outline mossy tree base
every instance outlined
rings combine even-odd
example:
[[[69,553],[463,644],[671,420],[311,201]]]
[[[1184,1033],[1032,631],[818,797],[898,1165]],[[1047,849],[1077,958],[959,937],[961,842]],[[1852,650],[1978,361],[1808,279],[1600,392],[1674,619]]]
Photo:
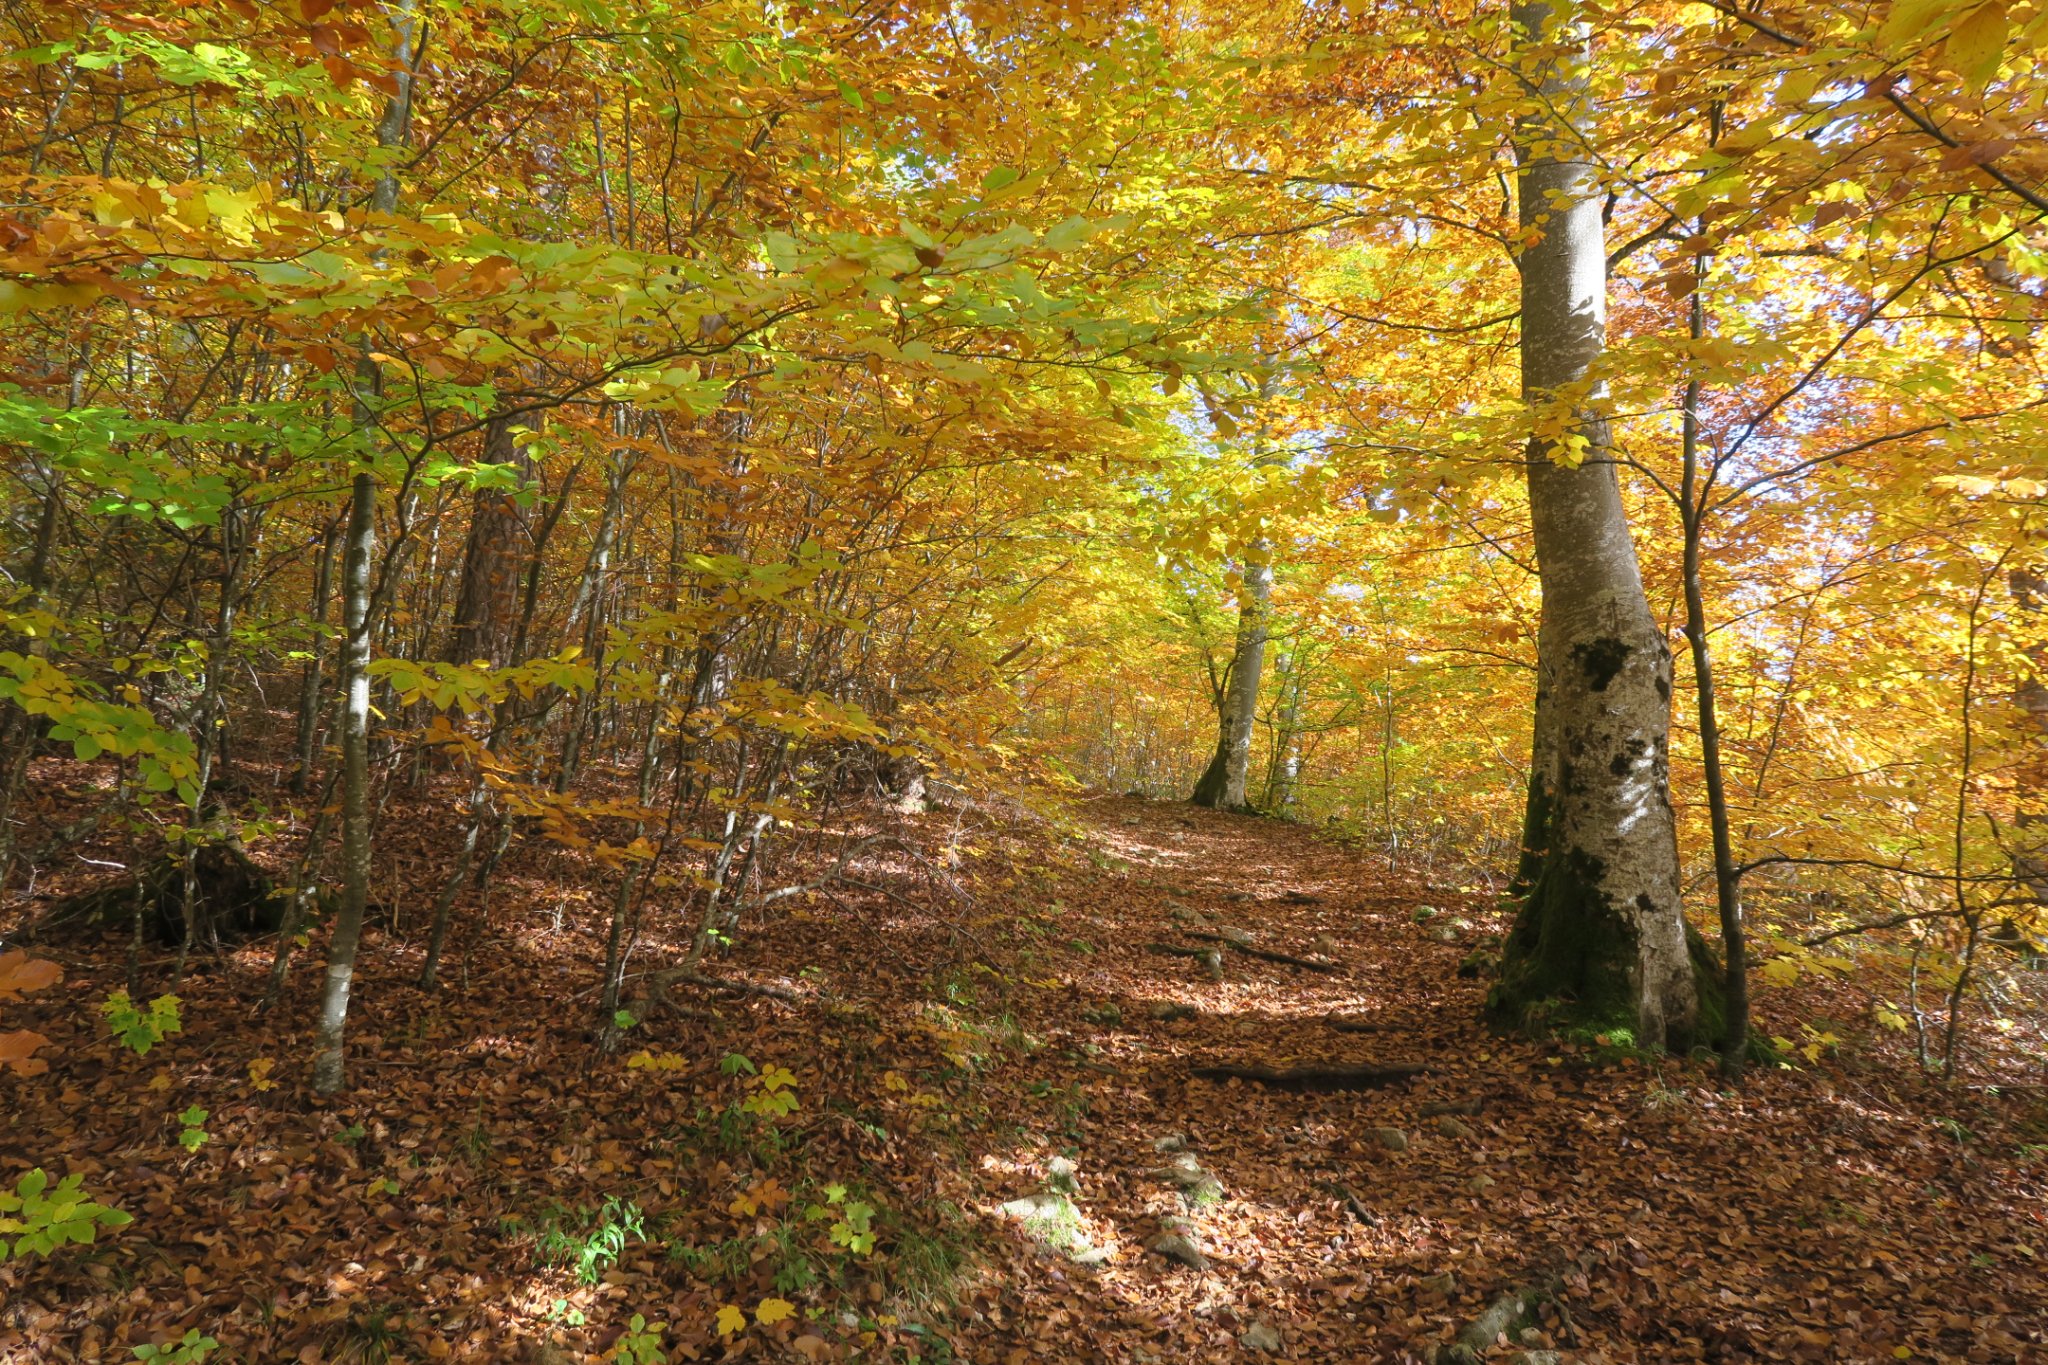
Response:
[[[1499,977],[1487,995],[1487,1016],[1495,1025],[1542,1039],[1573,1032],[1580,1036],[1625,1036],[1633,1039],[1637,1015],[1627,970],[1635,947],[1627,925],[1608,907],[1562,911],[1552,902],[1541,906],[1530,897],[1504,942]],[[1705,934],[1686,924],[1686,956],[1692,959],[1692,983],[1701,1005],[1690,1037],[1635,1041],[1638,1046],[1664,1046],[1675,1052],[1721,1048],[1726,1030],[1726,971]],[[1751,1062],[1775,1062],[1776,1051],[1752,1032],[1747,1050]]]
[[[1545,858],[1502,947],[1499,978],[1487,997],[1486,1012],[1495,1025],[1540,1037],[1564,1032],[1635,1035],[1638,1021],[1634,974],[1638,951],[1635,927],[1596,886],[1597,871],[1580,866],[1584,855]],[[1687,1034],[1636,1040],[1637,1045],[1683,1052],[1698,1046],[1719,1046],[1724,1024],[1724,973],[1713,951],[1697,930],[1687,925],[1686,937],[1698,1007],[1695,1027]]]

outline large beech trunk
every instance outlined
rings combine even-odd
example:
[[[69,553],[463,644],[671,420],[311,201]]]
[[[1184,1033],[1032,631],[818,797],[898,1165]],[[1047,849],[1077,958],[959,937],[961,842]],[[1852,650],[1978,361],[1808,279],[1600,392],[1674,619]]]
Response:
[[[1523,907],[1507,943],[1492,1008],[1511,1021],[1528,1024],[1571,1018],[1592,1026],[1632,1026],[1642,1046],[1687,1045],[1697,1028],[1698,1003],[1680,900],[1675,825],[1667,787],[1672,659],[1646,601],[1605,425],[1587,380],[1603,348],[1606,293],[1605,247],[1596,168],[1581,157],[1587,116],[1585,36],[1551,3],[1515,4],[1520,67],[1532,101],[1517,130],[1520,219],[1535,237],[1521,257],[1523,387],[1539,421],[1525,463],[1543,601],[1538,650],[1540,675]]]

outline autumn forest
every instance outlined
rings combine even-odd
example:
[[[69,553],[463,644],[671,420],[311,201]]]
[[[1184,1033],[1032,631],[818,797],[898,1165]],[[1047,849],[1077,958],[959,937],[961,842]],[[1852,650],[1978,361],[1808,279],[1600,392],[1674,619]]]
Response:
[[[1060,1363],[2048,1362],[2048,8],[2023,0],[0,0],[0,1362]]]

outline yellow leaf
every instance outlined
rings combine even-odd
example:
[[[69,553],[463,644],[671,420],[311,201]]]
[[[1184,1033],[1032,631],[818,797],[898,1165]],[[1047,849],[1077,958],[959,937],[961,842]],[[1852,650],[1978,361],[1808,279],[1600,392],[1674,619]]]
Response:
[[[1800,972],[1798,963],[1793,959],[1785,957],[1771,959],[1763,964],[1761,972],[1766,981],[1773,985],[1786,986],[1794,984],[1798,979]]]
[[[720,1336],[729,1336],[744,1329],[746,1325],[746,1317],[744,1312],[735,1305],[725,1305],[720,1308],[716,1316],[716,1327]]]
[[[1989,0],[1965,16],[1950,34],[1944,49],[1947,60],[1965,80],[1971,91],[1980,91],[1996,75],[2002,58],[2007,35],[2007,18],[2002,4],[1995,0]]]
[[[777,1297],[762,1299],[755,1312],[756,1320],[763,1325],[767,1325],[790,1318],[795,1314],[795,1306],[790,1301]]]

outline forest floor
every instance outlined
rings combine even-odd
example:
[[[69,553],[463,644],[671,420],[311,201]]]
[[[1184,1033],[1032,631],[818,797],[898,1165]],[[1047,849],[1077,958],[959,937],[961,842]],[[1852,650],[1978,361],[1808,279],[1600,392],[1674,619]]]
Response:
[[[0,1262],[0,1362],[116,1361],[194,1328],[220,1341],[213,1361],[569,1361],[752,1360],[977,1362],[1416,1361],[1450,1340],[1507,1289],[1550,1287],[1526,1348],[1582,1361],[2048,1361],[2048,1129],[2039,1092],[1924,1081],[1852,998],[1766,991],[1767,1032],[1825,1013],[1840,1047],[1726,1092],[1702,1062],[1647,1061],[1619,1048],[1503,1039],[1478,1022],[1485,982],[1456,974],[1474,943],[1503,927],[1490,894],[1402,871],[1296,826],[1132,798],[1082,799],[1054,818],[1021,810],[883,817],[909,844],[873,843],[846,867],[860,882],[772,903],[706,971],[781,995],[677,987],[607,1056],[591,1043],[607,879],[564,876],[568,855],[518,845],[488,919],[461,924],[442,991],[417,990],[419,924],[455,835],[424,799],[385,810],[379,874],[396,920],[369,936],[351,1027],[351,1091],[321,1102],[304,1087],[317,970],[302,959],[286,1006],[256,1015],[270,944],[196,959],[182,988],[184,1029],[141,1058],[109,1040],[96,1005],[125,979],[124,937],[57,928],[35,946],[64,964],[65,984],[9,1007],[8,1024],[49,1034],[48,1075],[0,1078],[0,1189],[32,1164],[72,1173],[136,1221],[50,1259]],[[1193,1075],[1216,1063],[1416,1064],[1419,1071],[1362,1089],[1295,1088]],[[1241,929],[1255,946],[1330,965],[1322,971],[1220,947],[1222,968],[1148,945],[1204,948]],[[687,928],[650,914],[635,964],[670,962]],[[660,1337],[624,1337],[637,1313]]]

